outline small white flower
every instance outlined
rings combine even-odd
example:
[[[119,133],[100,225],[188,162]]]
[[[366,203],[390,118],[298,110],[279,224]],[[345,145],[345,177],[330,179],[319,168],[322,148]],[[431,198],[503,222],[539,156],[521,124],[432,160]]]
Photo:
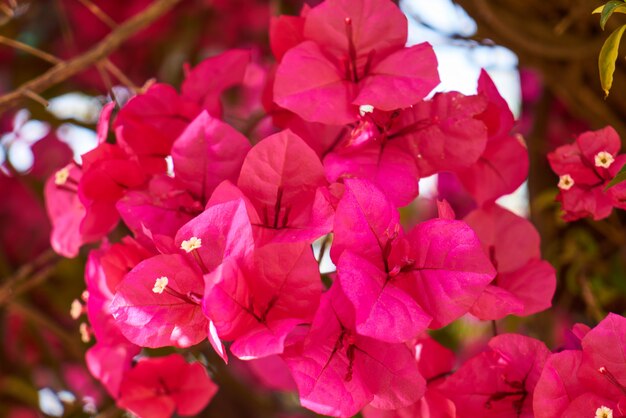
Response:
[[[600,151],[602,152],[597,153],[594,158],[596,167],[609,168],[611,165],[615,160],[613,156],[609,153],[605,151]]]
[[[192,237],[188,240],[184,240],[181,244],[181,249],[185,250],[188,254],[192,251],[201,247],[202,243],[201,239],[194,236],[195,237]]]
[[[601,407],[597,409],[595,414],[595,418],[613,418],[613,410],[605,406],[601,406]]]
[[[560,176],[558,186],[561,190],[569,190],[574,185],[574,181],[572,177],[568,174],[563,174],[565,175]]]
[[[66,167],[59,170],[55,173],[55,179],[54,181],[56,185],[64,185],[67,181],[70,175],[70,170]]]
[[[157,278],[155,282],[154,286],[152,290],[155,293],[160,294],[164,291],[168,284],[169,280],[167,277],[163,276],[164,277]]]
[[[359,108],[359,112],[360,116],[364,117],[366,113],[371,113],[374,111],[374,107],[372,105],[364,104],[366,105],[361,105]]]

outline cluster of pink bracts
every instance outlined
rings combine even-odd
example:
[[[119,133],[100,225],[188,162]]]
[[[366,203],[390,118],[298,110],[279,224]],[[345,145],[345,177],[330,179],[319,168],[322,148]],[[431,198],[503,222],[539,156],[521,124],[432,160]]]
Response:
[[[443,93],[424,99],[439,84],[435,54],[428,43],[406,48],[407,22],[400,10],[389,0],[328,0],[295,16],[280,16],[271,22],[271,45],[278,63],[259,88],[258,69],[246,51],[236,50],[208,59],[188,71],[180,89],[156,83],[122,107],[113,120],[113,104],[105,106],[98,127],[99,146],[76,163],[61,169],[46,184],[47,207],[53,222],[52,245],[58,253],[73,258],[84,243],[102,242],[88,257],[85,300],[89,323],[81,331],[97,341],[86,354],[89,369],[121,407],[147,418],[197,414],[218,390],[201,363],[188,363],[180,353],[158,358],[142,355],[142,347],[189,347],[208,340],[225,362],[231,356],[290,370],[284,389],[297,389],[302,405],[321,414],[349,417],[362,410],[365,417],[531,417],[581,417],[624,416],[626,319],[612,315],[591,331],[578,326],[566,351],[552,355],[541,341],[509,333],[492,338],[487,349],[454,370],[454,354],[427,336],[426,330],[444,327],[467,313],[484,320],[530,315],[550,307],[556,284],[554,269],[539,256],[539,236],[530,222],[497,205],[494,200],[515,190],[527,178],[528,162],[524,141],[510,134],[514,118],[485,72],[479,77],[477,94]],[[569,195],[587,193],[595,175],[607,180],[623,163],[610,132],[602,133],[608,142],[591,149],[579,138],[580,151],[557,151],[550,161],[561,176],[562,201],[567,212],[604,214],[605,208],[570,208]],[[444,171],[455,173],[478,207],[460,221],[446,202],[439,202],[439,216],[404,231],[397,210],[418,196],[418,179]],[[251,97],[264,99],[266,138],[252,141],[221,119],[225,105],[252,110]],[[323,249],[333,236],[330,255],[337,268],[323,282],[311,243],[325,236]],[[221,93],[236,86],[245,103],[222,104]],[[113,244],[106,237],[122,220],[130,234]]]

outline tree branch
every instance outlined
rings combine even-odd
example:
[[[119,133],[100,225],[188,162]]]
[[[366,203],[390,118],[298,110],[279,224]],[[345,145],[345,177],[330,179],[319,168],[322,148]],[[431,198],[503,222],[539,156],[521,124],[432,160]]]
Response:
[[[61,258],[51,249],[44,252],[31,262],[23,266],[12,276],[5,278],[0,281],[0,307],[15,297],[17,293],[21,293],[25,290],[32,288],[31,280],[37,283],[46,278],[51,271],[51,267]],[[15,291],[20,288],[23,288],[18,292]]]
[[[59,63],[45,73],[34,79],[25,83],[13,91],[0,97],[0,113],[16,105],[30,94],[41,92],[71,77],[110,55],[114,51],[125,41],[144,28],[171,9],[182,0],[157,0],[142,12],[132,17],[112,31],[107,37],[83,54],[68,61]]]

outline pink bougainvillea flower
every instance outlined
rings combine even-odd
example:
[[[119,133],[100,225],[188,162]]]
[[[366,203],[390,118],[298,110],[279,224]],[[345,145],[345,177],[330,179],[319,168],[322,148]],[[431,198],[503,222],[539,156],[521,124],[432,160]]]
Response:
[[[324,166],[327,178],[331,181],[340,181],[344,178],[362,178],[370,181],[386,192],[396,206],[404,206],[411,202],[418,194],[418,182],[420,177],[416,162],[403,140],[387,141],[375,125],[370,122],[364,122],[352,131],[352,138],[368,136],[366,144],[360,147],[349,146],[339,147],[324,158]]]
[[[114,122],[114,127],[118,144],[128,152],[137,155],[143,166],[151,167],[153,171],[157,172],[166,170],[164,158],[170,154],[171,146],[173,142],[200,111],[196,103],[186,101],[178,95],[177,91],[169,85],[157,83],[153,85],[143,93],[132,98],[125,106],[121,108]],[[150,138],[149,142],[144,138]]]
[[[476,117],[482,121],[487,128],[488,140],[484,151],[476,163],[457,171],[459,180],[480,206],[486,203],[495,201],[499,197],[513,192],[527,179],[529,164],[526,146],[521,136],[512,136],[510,132],[514,123],[514,118],[507,104],[486,72],[482,69],[478,83],[478,95],[486,99],[487,105],[484,111]]]
[[[384,190],[397,206],[406,205],[418,195],[418,179],[443,170],[455,170],[467,167],[478,159],[485,149],[487,128],[478,117],[485,109],[486,101],[480,96],[467,96],[454,92],[437,94],[431,100],[421,101],[410,108],[393,112],[383,112],[375,109],[363,114],[350,134],[342,140],[324,160],[326,175],[332,182],[347,177],[366,178]]]
[[[172,240],[179,228],[203,211],[203,205],[192,196],[177,180],[166,175],[152,176],[146,187],[142,189],[129,191],[115,206],[122,220],[140,242],[146,246],[159,248],[160,252],[170,252],[164,249],[163,241],[168,242],[169,246],[173,245]]]
[[[78,186],[83,172],[73,162],[58,171],[46,181],[44,192],[46,199],[47,212],[52,224],[52,232],[50,238],[52,248],[59,254],[66,257],[75,257],[83,243],[96,241],[102,237],[99,233],[95,235],[83,232],[81,225],[86,213],[85,207],[78,197]]]
[[[308,333],[287,347],[283,356],[288,365],[297,384],[302,405],[320,414],[342,417],[349,417],[355,414],[368,404],[381,409],[393,409],[412,404],[423,395],[425,388],[425,381],[419,372],[415,358],[405,344],[389,344],[357,334],[354,329],[354,314],[349,303],[338,286],[334,285],[322,298],[321,303]]]
[[[85,407],[100,407],[103,403],[104,398],[102,388],[98,385],[85,368],[83,364],[75,363],[66,363],[62,365],[62,371],[64,379],[67,383],[70,390],[77,395],[77,397]]]
[[[268,389],[291,392],[297,391],[297,387],[285,362],[280,355],[272,355],[247,361],[244,363],[257,380],[260,385]]]
[[[454,353],[441,345],[425,334],[407,344],[414,350],[417,363],[420,372],[427,382],[427,388],[423,397],[417,402],[409,406],[393,410],[384,410],[375,408],[367,405],[362,412],[365,418],[456,418],[456,409],[454,403],[439,392],[437,388],[453,370],[455,359]]]
[[[533,393],[543,367],[550,353],[546,346],[541,342],[532,338],[516,334],[504,334],[492,338],[486,350],[466,362],[440,386],[440,391],[456,404],[457,418],[491,417],[533,418]]]
[[[96,344],[89,349],[86,354],[86,363],[92,375],[102,383],[112,397],[117,398],[119,391],[119,386],[124,373],[131,368],[133,358],[140,352],[141,348],[126,339],[115,323],[110,306],[117,285],[121,282],[125,274],[143,260],[151,256],[151,253],[129,237],[125,237],[122,242],[111,245],[105,242],[100,249],[90,252],[85,271],[85,279],[88,297],[86,303],[90,329],[96,340]]]
[[[249,359],[282,353],[286,336],[296,325],[310,322],[318,306],[321,290],[318,267],[309,246],[303,243],[293,244],[271,244],[258,249],[247,263],[225,262],[206,278],[206,288],[203,303],[203,308],[206,315],[213,320],[218,334],[224,340],[235,340],[229,349],[236,356],[242,359]]]
[[[421,101],[411,109],[400,113],[400,118],[394,126],[395,132],[391,134],[397,137],[405,136],[413,154],[417,160],[420,176],[424,177],[433,174],[438,171],[450,171],[467,167],[476,162],[484,150],[487,142],[487,129],[483,121],[479,119],[487,104],[485,98],[479,95],[468,96],[455,92],[437,93],[431,100]]]
[[[304,35],[304,31],[305,19],[311,8],[307,3],[304,3],[299,16],[280,15],[272,17],[270,21],[269,33],[270,41],[270,47],[277,61],[280,62],[285,53],[289,50],[305,40]]]
[[[561,202],[564,213],[563,218],[567,221],[572,221],[586,217],[592,217],[596,220],[606,218],[610,214],[613,207],[626,208],[624,201],[626,196],[626,182],[605,190],[608,184],[615,176],[626,162],[626,155],[618,155],[621,143],[617,133],[612,127],[607,127],[597,131],[587,132],[578,136],[574,144],[561,146],[547,156],[553,170],[559,177],[558,186],[560,190],[557,200]]]
[[[244,259],[254,250],[254,244],[251,225],[247,213],[244,201],[239,199],[208,207],[205,211],[180,228],[175,237],[175,247],[184,254],[189,264],[200,268],[203,274],[209,273],[227,258]]]
[[[229,125],[211,116],[204,110],[200,115],[196,117],[174,142],[171,151],[176,179],[182,183],[188,191],[199,199],[204,205],[218,184],[224,180],[236,181],[245,157],[251,147],[248,141],[244,136]]]
[[[277,104],[296,113],[305,120],[339,125],[356,121],[359,106],[368,105],[387,111],[411,106],[423,98],[439,83],[436,58],[431,46],[425,43],[406,48],[407,30],[406,18],[395,4],[386,0],[328,0],[313,8],[306,14],[303,31],[303,41],[284,53],[276,73],[274,97]],[[274,35],[273,44],[278,45],[277,36],[293,37],[294,30],[286,30]]]
[[[551,418],[564,417],[568,418],[599,417],[620,417],[626,415],[626,363],[625,359],[626,335],[626,318],[610,313],[607,317],[582,337],[580,349],[566,350],[552,355],[548,360],[537,384],[534,397],[534,410],[536,418]]]
[[[50,132],[47,136],[35,143],[31,148],[34,158],[33,164],[28,174],[39,179],[45,180],[57,170],[62,167],[70,163],[73,155],[72,151],[68,145],[60,140],[54,132]]]
[[[81,223],[81,229],[84,233],[97,236],[104,236],[119,222],[119,215],[115,206],[118,201],[123,197],[127,190],[141,187],[147,180],[147,176],[139,164],[128,156],[119,146],[101,142],[98,147],[82,156],[83,163],[82,168],[83,174],[78,185],[79,198],[85,207],[86,213]]]
[[[249,152],[243,164],[237,185],[241,191],[249,200],[256,211],[249,215],[251,219],[257,220],[255,235],[259,238],[259,242],[289,242],[304,241],[311,242],[332,230],[333,209],[328,200],[327,191],[328,183],[325,178],[323,168],[316,153],[297,136],[289,131],[282,131],[263,140]]]
[[[192,69],[185,67],[185,78],[181,86],[181,97],[187,101],[198,104],[200,108],[207,111],[212,116],[219,119],[222,115],[222,105],[220,101],[220,95],[227,89],[242,83],[251,59],[251,52],[247,50],[232,49],[218,55],[205,59]]]
[[[209,273],[219,265],[225,257],[244,258],[253,248],[252,233],[244,203],[240,201],[233,201],[211,207],[181,227],[177,233],[174,241],[176,253],[158,255],[143,261],[130,271],[119,285],[110,308],[117,323],[124,336],[134,343],[146,347],[159,347],[172,345],[180,347],[187,347],[198,343],[207,337],[211,323],[203,314],[201,305],[205,289],[203,275]]]
[[[512,113],[505,99],[502,97],[493,81],[485,70],[482,68],[478,81],[477,91],[478,95],[485,97],[488,103],[486,109],[479,117],[485,124],[488,128],[488,134],[490,138],[501,138],[509,135],[515,121]]]
[[[138,345],[149,347],[175,346],[186,347],[196,344],[205,339],[207,335],[208,321],[203,314],[200,306],[204,289],[204,285],[201,274],[186,262],[181,254],[155,256],[142,262],[126,275],[118,287],[115,297],[112,302],[110,308],[118,326],[126,338]]]
[[[109,345],[114,345],[120,342],[128,342],[122,335],[116,325],[109,306],[117,287],[125,275],[142,261],[154,255],[130,237],[124,237],[122,241],[111,245],[105,242],[100,249],[90,251],[85,270],[85,281],[88,297],[86,302],[87,314],[92,331],[97,341]]]
[[[163,172],[166,168],[164,158],[169,155],[173,143],[193,119],[205,109],[212,117],[221,117],[220,95],[226,89],[242,82],[250,57],[250,51],[232,50],[206,60],[191,70],[187,70],[180,94],[171,86],[164,84],[154,84],[145,93],[135,96],[120,110],[114,124],[118,142],[127,152],[135,154],[143,166],[153,172]]]
[[[469,312],[481,319],[499,319],[510,314],[525,316],[533,314],[549,308],[556,288],[556,276],[554,268],[546,261],[541,260],[539,234],[530,222],[495,204],[490,204],[469,214],[464,219],[474,230],[480,239],[485,252],[499,272],[493,282],[488,286]]]
[[[117,405],[130,411],[141,418],[169,418],[175,413],[181,416],[195,416],[203,410],[217,392],[218,388],[209,377],[205,368],[199,362],[187,363],[180,354],[172,354],[162,357],[142,357],[133,368],[125,374],[120,386],[120,395],[117,401]]]
[[[331,255],[336,260],[339,282],[343,290],[355,309],[355,325],[357,333],[388,342],[403,342],[414,338],[428,326],[441,327],[466,313],[495,273],[488,259],[483,253],[476,235],[464,222],[446,219],[437,219],[420,224],[405,236],[401,233],[397,210],[381,191],[366,180],[346,180],[346,190],[337,208],[334,231],[335,235]]]
[[[85,357],[86,364],[92,376],[100,381],[110,395],[116,399],[119,397],[120,384],[126,372],[131,369],[133,358],[140,353],[141,349],[139,346],[129,343],[123,343],[119,342],[113,345],[98,342],[87,350]]]
[[[458,177],[465,188],[476,201],[480,205],[492,202],[504,195],[512,193],[525,181],[528,175],[529,162],[527,149],[523,139],[519,136],[505,136],[496,138],[490,138],[483,153],[476,163],[467,168],[458,171]]]

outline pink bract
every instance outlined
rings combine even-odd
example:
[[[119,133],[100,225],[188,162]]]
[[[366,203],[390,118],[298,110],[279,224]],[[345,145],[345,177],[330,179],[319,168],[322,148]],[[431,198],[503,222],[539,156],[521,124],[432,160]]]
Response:
[[[369,105],[385,111],[408,107],[420,100],[439,83],[436,67],[436,58],[429,44],[421,44],[408,48],[404,47],[407,35],[407,21],[398,8],[387,0],[367,0],[356,2],[344,0],[329,0],[311,9],[304,18],[303,41],[285,52],[276,73],[274,97],[277,104],[294,112],[306,120],[331,124],[345,124],[357,119],[359,105]],[[280,36],[293,37],[294,30],[285,24],[283,33],[276,32],[273,37],[275,46]],[[390,88],[397,93],[392,96],[385,94]]]
[[[180,354],[171,354],[164,357],[145,357],[139,360],[133,368],[126,373],[120,385],[120,396],[117,401],[118,406],[128,409],[140,417],[151,418],[168,418],[175,413],[182,416],[193,416],[201,412],[215,394],[218,388],[210,379],[204,367],[199,363],[187,363]]]

